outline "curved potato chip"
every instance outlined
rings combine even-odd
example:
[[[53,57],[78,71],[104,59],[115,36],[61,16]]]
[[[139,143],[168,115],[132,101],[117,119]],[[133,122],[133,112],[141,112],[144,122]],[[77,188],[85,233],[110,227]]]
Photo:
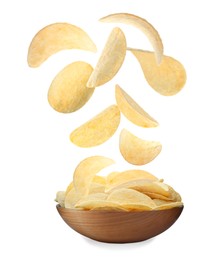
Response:
[[[86,50],[94,52],[97,50],[95,45],[86,32],[85,32],[80,28],[74,25],[66,23],[55,23],[47,26],[40,30],[34,37],[29,47],[27,60],[30,67],[37,67],[39,66],[52,55],[62,50],[69,49],[79,49]]]
[[[123,32],[118,28],[114,28],[111,33],[107,41],[103,51],[98,61],[96,66],[87,83],[87,87],[90,88],[94,88],[102,85],[106,83],[112,79],[117,73],[122,65],[126,54],[126,40]]]
[[[65,203],[65,208],[75,209],[74,208],[75,204],[82,198],[81,194],[77,193],[75,189],[73,187],[68,193],[65,198],[64,205]]]
[[[123,206],[126,205],[133,205],[131,204],[138,205],[142,205],[146,206],[150,208],[154,208],[156,205],[151,198],[144,194],[135,190],[130,189],[126,188],[123,188],[115,190],[107,197],[107,201],[115,202]]]
[[[162,63],[158,66],[156,63],[152,52],[135,49],[129,49],[137,59],[140,64],[146,79],[150,86],[156,91],[160,94],[165,96],[169,96],[177,94],[184,86],[186,81],[186,72],[182,64],[178,61],[168,56],[163,56]]]
[[[146,191],[144,191],[144,195],[145,194],[151,198],[154,199],[162,200],[167,201],[173,201],[173,199],[171,195],[169,195],[169,197],[162,195],[158,193]]]
[[[143,140],[135,136],[125,129],[121,130],[119,146],[120,150],[120,151],[124,159],[128,162],[134,165],[142,165],[146,164],[150,162],[157,157],[160,152],[163,146],[159,143],[161,142],[149,141]]]
[[[158,181],[155,181],[143,179],[136,179],[138,180],[133,180],[119,184],[120,185],[115,186],[107,192],[109,192],[109,193],[114,191],[115,190],[121,189],[123,188],[132,189],[137,191],[143,193],[152,198],[152,197],[147,194],[157,194],[162,196],[163,197],[169,199],[167,198],[171,197],[171,193],[169,189],[168,185],[165,184]],[[161,199],[163,199],[162,197]]]
[[[90,189],[92,188],[92,190],[95,188],[99,189],[99,186],[101,191],[102,187],[100,187],[103,185],[104,188],[106,184],[106,180],[105,177],[96,175],[97,176],[94,176]],[[65,197],[69,192],[70,190],[74,188],[73,181],[68,185],[68,186],[65,193]],[[94,184],[100,184],[101,186],[95,185]],[[92,186],[94,185],[94,187]]]
[[[89,194],[104,193],[105,191],[105,186],[104,184],[100,184],[98,183],[92,182],[90,186],[89,193]]]
[[[67,187],[66,191],[65,192],[65,197],[70,191],[71,190],[74,188],[73,181],[71,182],[70,183]]]
[[[163,204],[155,207],[154,210],[160,210],[169,209],[177,207],[179,207],[183,206],[183,203],[181,202],[166,202],[166,204]]]
[[[181,198],[180,194],[174,190],[171,186],[166,184],[168,187],[171,194],[171,198],[173,198],[170,200],[177,202],[181,202],[182,199]]]
[[[95,200],[95,201],[99,200],[102,201],[100,200],[105,201],[107,198],[108,196],[109,195],[101,192],[98,193],[95,193],[89,194],[85,197],[79,200],[77,204],[78,205],[83,202],[87,201],[91,201]]]
[[[107,184],[106,185],[106,192],[114,187],[126,182],[134,180],[143,179],[158,181],[158,178],[151,174],[143,170],[133,169],[134,170],[129,170],[122,172],[115,172],[108,175],[106,179]]]
[[[156,205],[157,206],[158,206],[168,203],[166,200],[158,199],[153,199],[153,200]]]
[[[151,207],[143,204],[137,203],[138,204],[134,203],[128,203],[130,204],[125,204],[121,205],[124,206],[122,207],[129,211],[147,211],[155,209],[153,208],[155,207]]]
[[[89,78],[90,74],[92,73],[93,69],[90,64],[83,62],[79,61],[70,64],[63,69],[63,70],[59,72],[52,82],[48,92],[48,99],[49,103],[56,111],[64,113],[70,113],[75,111],[79,109],[89,100],[93,93],[95,89],[90,89],[86,87],[86,83]]]
[[[102,185],[106,185],[106,177],[97,175],[95,177],[94,175],[93,182],[93,183],[102,184]]]
[[[101,22],[108,22],[117,23],[115,22],[123,23],[134,26],[140,30],[147,36],[153,47],[155,52],[155,57],[158,65],[159,64],[160,64],[162,60],[163,54],[163,46],[162,41],[156,29],[146,20],[142,18],[132,14],[126,13],[115,13],[117,14],[112,14],[107,16],[100,19]]]
[[[79,201],[75,206],[75,208],[87,210],[100,210],[117,211],[128,211],[120,205],[114,202],[112,202],[104,200],[88,200],[84,201],[79,203]]]
[[[58,191],[56,195],[56,197],[55,201],[59,203],[61,207],[64,207],[65,196],[65,192],[63,191]]]
[[[76,192],[82,196],[84,196],[88,195],[90,188],[90,186],[92,182],[95,175],[104,168],[114,163],[115,162],[111,159],[101,156],[93,156],[87,158],[80,162],[78,166],[76,168],[73,177],[73,182],[75,189]]]
[[[123,113],[125,117],[133,123],[139,126],[146,127],[154,127],[158,126],[158,122],[150,116],[147,112],[143,110],[143,108],[138,105],[124,90],[117,85],[116,84],[115,91],[115,95],[117,104],[121,112]]]
[[[109,139],[114,134],[118,127],[120,122],[120,112],[117,106],[116,105],[112,105],[81,126],[76,129],[70,134],[70,138],[71,142],[78,146],[83,147],[90,147],[99,145],[103,143]]]

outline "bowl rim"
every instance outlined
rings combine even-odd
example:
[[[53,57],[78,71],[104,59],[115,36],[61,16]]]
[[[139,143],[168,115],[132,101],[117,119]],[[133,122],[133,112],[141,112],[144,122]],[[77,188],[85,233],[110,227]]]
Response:
[[[73,212],[81,212],[85,213],[94,212],[89,214],[91,214],[100,212],[103,213],[125,213],[129,214],[132,213],[132,214],[136,213],[149,214],[149,212],[159,212],[171,210],[177,208],[181,208],[182,211],[184,208],[184,204],[181,205],[176,207],[164,209],[158,209],[160,210],[153,209],[149,210],[135,211],[128,211],[106,210],[90,210],[76,209],[72,209],[63,207],[59,204],[57,204],[56,207],[58,209],[62,209],[72,213]]]

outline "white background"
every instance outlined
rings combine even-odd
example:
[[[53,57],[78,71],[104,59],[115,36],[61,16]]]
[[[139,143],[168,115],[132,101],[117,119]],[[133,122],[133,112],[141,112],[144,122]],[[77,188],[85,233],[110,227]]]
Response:
[[[148,259],[194,259],[198,257],[204,259],[214,259],[215,255],[212,247],[215,243],[211,239],[215,230],[214,225],[214,179],[215,169],[214,165],[215,129],[214,119],[215,103],[214,30],[215,19],[213,5],[214,1],[189,1],[185,0],[177,1],[168,0],[146,1],[110,0],[106,1],[60,0],[15,1],[9,0],[0,3],[0,24],[1,28],[0,55],[1,80],[0,87],[0,153],[0,182],[1,204],[0,227],[1,246],[0,259],[79,259],[85,256],[91,259],[141,258]],[[143,138],[162,141],[163,147],[161,154],[152,162],[140,168],[150,171],[170,184],[182,195],[185,206],[184,211],[178,221],[169,230],[157,237],[146,242],[123,245],[99,243],[83,237],[72,230],[62,221],[56,210],[54,200],[56,191],[65,189],[72,178],[74,167],[85,157],[93,155],[104,155],[115,159],[118,163],[110,169],[129,169],[133,167],[124,162],[118,151],[118,138],[120,131],[124,127]],[[76,60],[84,60],[94,65],[111,30],[116,25],[99,23],[99,18],[114,12],[129,12],[144,17],[158,30],[164,43],[165,53],[181,61],[185,66],[187,73],[187,84],[178,95],[171,97],[164,97],[158,94],[149,87],[143,76],[140,68],[134,57],[128,54],[124,64],[118,75],[108,84],[98,89],[85,107],[73,114],[61,114],[54,111],[49,105],[47,99],[47,91],[54,76],[66,65]],[[115,103],[114,96],[114,87],[117,82],[144,107],[161,125],[155,129],[142,129],[130,123],[123,117],[119,128],[113,138],[103,145],[90,149],[79,149],[69,142],[69,135],[72,130],[108,106]],[[81,51],[63,51],[53,56],[37,69],[28,68],[26,59],[29,44],[36,31],[53,22],[68,22],[83,28],[97,44],[98,54]],[[143,48],[151,50],[151,46],[145,36],[137,29],[117,24],[125,31],[129,47]]]

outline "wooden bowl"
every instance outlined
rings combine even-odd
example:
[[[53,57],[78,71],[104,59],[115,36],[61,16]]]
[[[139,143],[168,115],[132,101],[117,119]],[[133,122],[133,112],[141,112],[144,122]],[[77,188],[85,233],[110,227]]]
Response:
[[[101,242],[116,243],[127,243],[143,241],[151,238],[163,232],[173,225],[174,223],[179,217],[183,210],[183,206],[170,209],[153,211],[131,212],[109,211],[100,211],[102,210],[94,211],[74,210],[61,207],[60,205],[57,205],[57,209],[60,215],[67,224],[73,229],[79,233],[85,236],[90,238]]]

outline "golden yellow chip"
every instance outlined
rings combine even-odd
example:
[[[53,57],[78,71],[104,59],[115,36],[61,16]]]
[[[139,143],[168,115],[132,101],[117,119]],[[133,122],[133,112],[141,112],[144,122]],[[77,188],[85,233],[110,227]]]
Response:
[[[150,162],[157,157],[160,152],[162,148],[162,146],[159,142],[143,140],[135,136],[125,129],[121,130],[119,146],[120,150],[120,151],[124,159],[128,162],[134,165],[142,165],[146,164]]]
[[[91,186],[93,186],[95,184],[99,184],[104,186],[105,188],[106,183],[106,179],[105,177],[96,175],[97,176],[94,176]],[[65,194],[66,195],[68,194],[70,190],[74,188],[73,181],[67,186],[67,188]]]
[[[89,100],[93,93],[95,89],[90,89],[85,86],[93,69],[90,64],[84,62],[78,61],[80,62],[75,62],[68,65],[63,70],[59,72],[52,82],[48,92],[48,99],[49,103],[56,111],[64,113],[70,113],[75,111],[79,109]]]
[[[165,204],[163,204],[155,207],[154,210],[162,210],[169,209],[177,207],[179,207],[183,206],[183,203],[181,202],[168,202]]]
[[[78,166],[76,168],[73,177],[73,182],[75,189],[76,192],[82,196],[84,196],[88,195],[90,188],[92,182],[95,175],[104,168],[114,163],[115,162],[111,159],[101,156],[93,156],[87,158],[80,162]]]
[[[158,122],[150,116],[147,112],[143,110],[143,108],[138,105],[124,90],[117,85],[116,84],[115,93],[116,101],[119,108],[126,118],[136,125],[149,128],[150,127],[154,127],[158,126]]]
[[[90,88],[94,88],[102,85],[106,83],[112,79],[117,73],[122,65],[126,54],[126,40],[123,32],[118,28],[114,28],[111,33],[107,41],[103,51],[92,74],[89,79],[87,83],[87,87]]]
[[[103,143],[113,136],[119,125],[120,121],[120,112],[117,106],[116,105],[112,105],[90,120],[81,126],[76,129],[70,134],[70,138],[71,142],[78,146],[83,147],[91,147],[99,145]]]
[[[99,193],[95,193],[89,194],[78,201],[77,205],[78,205],[83,202],[88,201],[94,201],[92,200],[98,201],[96,200],[102,201],[106,201],[106,200],[108,196],[109,195],[102,192],[97,192]]]
[[[160,199],[153,199],[153,200],[157,207],[158,206],[163,205],[163,204],[167,204],[168,202],[168,201]]]
[[[114,187],[126,182],[134,180],[143,179],[158,181],[158,178],[153,175],[150,173],[143,170],[133,169],[134,170],[129,170],[122,172],[115,172],[108,175],[106,179],[106,192]]]
[[[82,198],[81,194],[76,192],[77,191],[73,188],[72,188],[65,197],[65,203],[64,201],[65,207],[66,208],[74,209],[75,204]]]
[[[74,188],[73,181],[71,182],[70,183],[67,187],[65,194],[65,197],[70,191],[70,190]]]
[[[88,210],[100,210],[117,211],[129,211],[127,210],[118,204],[117,203],[104,200],[96,200],[92,199],[94,200],[86,200],[79,203],[79,201],[75,206],[75,208],[79,209]]]
[[[132,189],[133,189],[140,192],[145,194],[152,198],[152,197],[148,195],[148,193],[157,194],[167,198],[171,197],[171,193],[169,189],[168,185],[165,184],[158,181],[149,180],[143,179],[136,179],[138,180],[133,180],[119,184],[120,185],[115,186],[107,192],[109,192],[109,193],[114,191],[115,190],[123,188]]]
[[[106,192],[105,191],[105,186],[104,184],[100,184],[98,183],[92,182],[90,187],[89,194],[102,193]]]
[[[61,207],[64,207],[65,197],[65,192],[63,191],[58,191],[56,195],[56,197],[55,201],[59,203]]]
[[[178,61],[171,57],[167,56],[163,56],[163,59],[160,65],[158,66],[154,58],[154,54],[151,52],[135,49],[129,49],[134,55],[136,57],[140,64],[146,79],[150,86],[156,91],[162,95],[167,96],[175,95],[182,89],[185,84],[186,80],[186,72],[182,64]]]
[[[100,19],[101,22],[110,22],[117,23],[115,22],[123,23],[134,26],[140,30],[147,36],[153,47],[155,52],[155,57],[158,65],[159,64],[160,64],[162,60],[163,56],[163,46],[162,41],[156,29],[146,20],[142,18],[132,14],[126,13],[115,13],[117,14],[112,14],[107,16]]]
[[[28,54],[28,63],[30,67],[38,67],[47,59],[52,55],[62,50],[69,49],[79,49],[91,51],[96,53],[96,46],[87,34],[80,28],[76,26],[66,23],[55,23],[47,26],[40,30],[34,37],[29,47]]]
[[[97,175],[95,177],[94,175],[93,182],[94,183],[98,183],[99,184],[106,185],[106,177]]]
[[[156,205],[151,198],[144,194],[135,190],[126,188],[120,188],[122,189],[117,189],[112,192],[107,198],[107,201],[115,202],[121,205],[122,206],[135,204],[133,205],[142,205],[146,206],[150,208],[154,208]]]

